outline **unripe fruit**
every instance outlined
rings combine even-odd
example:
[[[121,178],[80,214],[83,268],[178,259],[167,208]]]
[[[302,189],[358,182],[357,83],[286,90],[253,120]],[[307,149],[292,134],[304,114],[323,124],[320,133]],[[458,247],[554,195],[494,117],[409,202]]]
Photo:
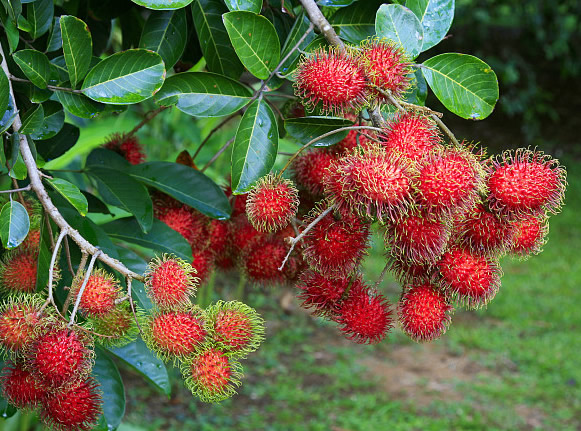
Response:
[[[296,215],[298,208],[298,191],[291,181],[269,174],[259,180],[254,188],[249,192],[246,204],[246,213],[251,224],[258,230],[262,232],[277,231],[287,226],[291,220]]]
[[[35,296],[25,299],[8,299],[0,308],[0,345],[7,350],[13,352],[21,352],[23,348],[33,341],[42,323],[49,320],[40,317],[38,313],[43,301],[40,297]]]
[[[20,409],[29,408],[34,408],[45,395],[45,391],[39,388],[35,380],[29,371],[21,363],[8,361],[3,368],[0,378],[2,389],[2,396],[11,404]]]
[[[32,293],[36,290],[37,267],[37,253],[25,250],[17,250],[5,253],[0,266],[0,290],[10,293],[16,294],[27,293]]]
[[[303,58],[296,70],[295,95],[302,99],[303,103],[308,110],[313,110],[320,104],[322,113],[341,114],[347,111],[359,111],[367,102],[368,93],[365,73],[358,60],[346,52],[329,47],[329,51],[319,50]]]
[[[411,112],[398,114],[389,122],[382,138],[382,142],[387,152],[396,152],[401,154],[405,157],[414,161],[419,161],[439,146],[442,140],[441,134],[435,122],[427,116]]]
[[[97,269],[89,276],[79,303],[79,308],[86,316],[101,316],[113,310],[115,306],[115,300],[118,298],[120,290],[119,282],[112,275],[101,269]],[[85,274],[81,273],[73,282],[71,289],[72,294],[77,297],[84,282]]]
[[[431,284],[422,284],[405,287],[398,305],[398,311],[399,321],[403,330],[412,340],[420,342],[433,340],[439,337],[445,333],[451,321],[450,314],[454,309],[448,302],[444,295]]]
[[[126,301],[117,305],[113,310],[106,314],[97,317],[89,318],[88,321],[92,329],[98,334],[105,335],[105,337],[95,336],[97,342],[102,345],[108,347],[118,347],[123,346],[135,340],[139,334],[139,329],[136,321],[143,323],[143,312],[134,304],[136,316],[135,317],[128,301]]]
[[[324,190],[324,179],[328,174],[327,170],[333,161],[338,157],[331,152],[324,149],[317,149],[300,154],[296,159],[291,166],[294,172],[294,177],[298,185],[302,187],[312,195],[316,197],[322,195]]]
[[[190,297],[195,295],[197,287],[198,280],[195,276],[196,270],[186,262],[172,255],[163,255],[162,258],[156,257],[149,263],[148,270],[145,274],[145,282],[146,290],[153,303],[163,310],[190,304]]]

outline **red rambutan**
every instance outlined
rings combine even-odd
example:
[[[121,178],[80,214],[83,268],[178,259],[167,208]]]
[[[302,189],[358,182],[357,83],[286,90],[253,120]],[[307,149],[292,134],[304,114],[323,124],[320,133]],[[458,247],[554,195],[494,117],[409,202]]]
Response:
[[[202,214],[185,205],[176,208],[172,207],[167,209],[161,213],[158,213],[157,218],[182,235],[192,247],[201,247],[205,246],[208,240],[208,219]]]
[[[203,249],[192,250],[193,261],[192,262],[192,267],[195,268],[198,280],[199,280],[199,285],[202,285],[206,283],[214,269],[215,254],[214,254],[212,249],[208,248]]]
[[[324,190],[324,179],[328,174],[327,169],[337,156],[331,152],[325,149],[316,149],[304,153],[298,156],[291,165],[294,173],[294,177],[298,185],[302,187],[313,196],[317,197],[322,195]]]
[[[36,290],[37,267],[37,253],[25,250],[16,250],[5,253],[0,264],[0,289],[8,293],[32,293]]]
[[[387,260],[388,268],[400,284],[422,284],[433,278],[436,271],[436,268],[431,264],[424,264],[412,263],[402,260],[402,255],[393,255],[389,254]]]
[[[30,408],[34,408],[45,395],[45,391],[39,387],[30,372],[20,363],[8,361],[2,370],[0,378],[2,389],[2,396],[11,404],[19,409]]]
[[[43,300],[39,297],[34,296],[26,299],[8,299],[0,308],[0,346],[8,351],[19,352],[26,346],[32,342],[38,331],[37,331],[45,319],[40,317],[38,311],[42,304]]]
[[[522,219],[511,222],[511,224],[514,228],[514,235],[512,239],[512,243],[509,251],[517,255],[522,258],[526,258],[532,255],[539,254],[547,240],[549,229],[548,217],[542,214],[538,215],[532,215]]]
[[[97,269],[89,276],[79,303],[79,308],[85,315],[94,316],[102,315],[112,311],[115,306],[115,300],[119,297],[120,288],[118,280],[112,275],[101,269]],[[85,274],[83,273],[74,279],[70,289],[75,298],[79,293],[85,278]]]
[[[255,186],[248,194],[246,205],[246,212],[249,222],[258,230],[264,232],[279,230],[287,226],[291,219],[296,215],[298,208],[298,191],[291,181],[269,174],[259,180]]]
[[[196,270],[185,261],[172,255],[163,255],[163,258],[156,257],[149,263],[148,270],[145,274],[145,285],[147,292],[153,303],[163,310],[190,304],[190,297],[194,295],[197,288],[198,278],[194,276]]]
[[[411,160],[418,161],[439,146],[442,139],[440,131],[435,122],[426,116],[412,112],[407,112],[397,115],[389,122],[385,131],[382,137],[382,142],[387,152],[396,152],[401,154]]]
[[[247,247],[241,257],[243,269],[250,280],[258,283],[269,284],[276,284],[284,281],[284,276],[282,272],[278,270],[286,255],[287,251],[287,246],[280,238],[265,238],[257,242],[251,247]]]
[[[338,305],[350,281],[349,277],[342,277],[335,279],[327,278],[317,272],[311,270],[307,270],[301,274],[296,286],[300,291],[297,298],[302,301],[301,306],[306,309],[314,308],[313,315],[336,315],[338,312]]]
[[[244,250],[253,248],[255,244],[267,238],[266,234],[255,229],[250,223],[245,215],[241,215],[233,219],[230,225],[230,244],[234,258],[237,258]]]
[[[211,249],[213,253],[217,256],[221,256],[227,254],[227,251],[229,239],[229,222],[225,221],[212,219],[209,224],[208,227],[209,242],[208,243],[207,248]]]
[[[143,147],[135,136],[131,136],[127,137],[123,135],[116,133],[109,138],[109,142],[105,143],[105,148],[116,152],[125,158],[130,164],[135,165],[145,162],[146,156],[143,151]]]

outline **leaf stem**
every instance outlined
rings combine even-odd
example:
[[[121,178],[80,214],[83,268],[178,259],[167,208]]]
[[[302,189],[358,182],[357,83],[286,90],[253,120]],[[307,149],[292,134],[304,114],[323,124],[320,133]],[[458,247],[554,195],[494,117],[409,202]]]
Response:
[[[223,120],[211,130],[198,147],[192,157],[192,160],[196,160],[195,159],[198,155],[203,147],[216,132],[232,119],[241,114],[237,112],[233,114],[232,114]]]
[[[171,107],[169,106],[160,106],[160,107],[154,110],[150,111],[147,112],[144,116],[143,120],[137,125],[128,133],[123,135],[125,139],[126,139],[131,137],[145,125],[158,115],[158,114],[167,109]]]
[[[206,164],[200,171],[203,172],[227,149],[234,141],[236,137],[233,137],[225,143],[220,149]]]
[[[55,91],[60,91],[74,93],[78,94],[82,94],[82,90],[79,90],[71,88],[62,87],[50,85],[47,85],[47,89]],[[11,81],[18,82],[29,83],[33,85],[36,85],[33,83],[29,80],[20,78],[15,76],[11,74],[7,74],[7,76],[9,76]]]
[[[3,193],[18,193],[24,191],[30,191],[31,189],[31,185],[29,184],[28,186],[20,188],[8,190],[0,190],[0,194]]]

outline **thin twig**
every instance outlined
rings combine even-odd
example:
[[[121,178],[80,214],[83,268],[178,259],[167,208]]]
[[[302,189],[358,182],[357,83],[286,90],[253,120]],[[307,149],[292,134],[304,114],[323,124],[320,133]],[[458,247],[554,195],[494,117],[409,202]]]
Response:
[[[304,229],[298,236],[294,238],[289,238],[291,246],[278,270],[282,271],[284,267],[295,247],[298,242],[317,224],[330,212],[336,207],[332,205],[325,210]]]
[[[384,89],[376,85],[371,83],[371,87],[389,100],[397,109],[402,110],[406,110],[406,109],[419,111],[423,112],[427,114],[432,114],[442,118],[443,114],[437,111],[432,110],[429,107],[412,104],[402,100],[398,100],[394,97],[392,92],[388,89]]]
[[[72,264],[71,258],[70,249],[68,241],[68,238],[65,238],[64,243],[65,252],[68,266],[71,276],[74,272],[74,270]]]
[[[123,135],[125,139],[129,138],[135,134],[138,131],[146,124],[154,118],[160,113],[165,110],[169,108],[171,106],[160,106],[160,107],[154,110],[148,112],[144,115],[144,119],[128,133]]]
[[[192,160],[196,160],[195,159],[200,152],[203,147],[216,132],[232,119],[239,115],[239,111],[227,117],[211,130],[204,140],[201,143],[196,150],[192,157]]]
[[[389,261],[384,267],[379,277],[374,286],[375,288],[376,290],[382,282],[390,266]]]
[[[74,324],[75,317],[79,307],[81,299],[87,284],[90,276],[92,272],[93,267],[100,253],[102,253],[101,250],[97,250],[97,251],[92,257],[90,262],[82,284],[77,295],[77,296],[69,322],[69,327]]]
[[[345,45],[338,36],[330,24],[324,16],[314,1],[315,0],[300,0],[300,1],[308,16],[310,21],[316,25],[323,34],[329,43],[342,49],[345,49]]]
[[[88,253],[84,251],[82,251],[82,257],[73,280],[77,280],[80,278],[80,274],[83,272],[87,262],[88,258]],[[69,292],[62,308],[62,314],[64,315],[69,307],[72,300],[73,292],[73,290],[69,290]]]
[[[49,271],[48,296],[46,301],[43,305],[39,310],[41,313],[47,305],[51,303],[54,305],[53,292],[54,268],[60,245],[64,238],[69,232],[65,229],[61,230],[61,231],[53,249],[53,253],[52,253]]]
[[[24,191],[30,191],[31,189],[31,185],[29,184],[28,186],[20,188],[8,190],[0,190],[0,194],[3,193],[18,193]]]
[[[236,137],[233,137],[225,143],[220,149],[206,164],[201,170],[201,172],[204,172],[221,154],[234,142],[235,138]]]
[[[458,147],[459,143],[455,136],[452,132],[445,124],[440,118],[432,114],[431,116],[438,125],[448,136],[453,143]]]
[[[50,85],[47,85],[47,89],[55,91],[61,91],[73,93],[82,94],[82,90],[77,90],[72,88],[68,88]],[[29,80],[20,78],[13,75],[9,74],[10,80],[15,82],[19,82],[28,83],[35,85],[34,83],[33,83]]]

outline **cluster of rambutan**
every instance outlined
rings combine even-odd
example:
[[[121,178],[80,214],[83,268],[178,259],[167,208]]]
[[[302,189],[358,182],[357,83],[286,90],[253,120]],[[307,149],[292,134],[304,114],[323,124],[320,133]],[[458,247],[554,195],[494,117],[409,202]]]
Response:
[[[204,309],[192,304],[191,298],[196,292],[198,279],[194,276],[196,272],[194,268],[186,262],[173,256],[166,255],[152,261],[146,274],[146,290],[155,308],[146,319],[144,326],[144,339],[150,349],[154,351],[165,361],[178,362],[188,388],[204,402],[216,402],[230,397],[239,385],[242,374],[242,365],[238,361],[257,349],[263,339],[264,331],[264,323],[255,310],[245,304],[236,301],[226,302],[220,301]]]
[[[107,142],[104,145],[105,148],[115,152],[125,158],[130,164],[135,165],[142,163],[146,161],[146,156],[143,150],[143,146],[139,142],[138,138],[133,135],[128,136],[123,134],[116,133],[109,137]]]

